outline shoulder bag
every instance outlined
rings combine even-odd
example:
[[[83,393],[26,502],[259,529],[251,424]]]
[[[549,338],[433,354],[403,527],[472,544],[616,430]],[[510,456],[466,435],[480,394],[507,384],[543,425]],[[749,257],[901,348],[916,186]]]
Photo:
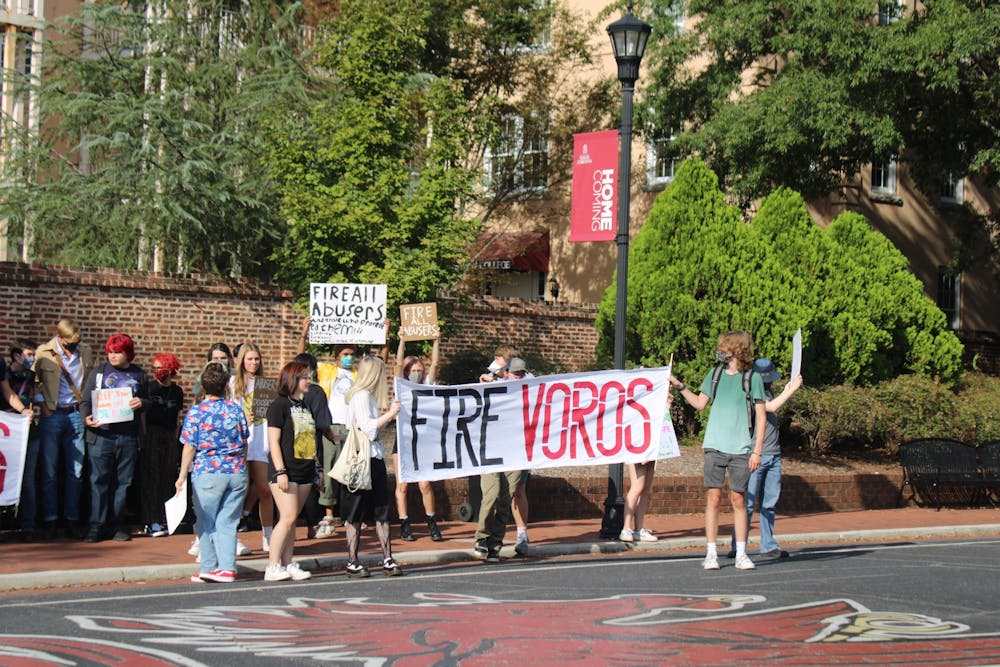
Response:
[[[344,485],[350,493],[355,493],[361,490],[372,490],[371,467],[371,440],[356,426],[352,426],[349,430],[342,450],[337,460],[331,470],[329,476]]]

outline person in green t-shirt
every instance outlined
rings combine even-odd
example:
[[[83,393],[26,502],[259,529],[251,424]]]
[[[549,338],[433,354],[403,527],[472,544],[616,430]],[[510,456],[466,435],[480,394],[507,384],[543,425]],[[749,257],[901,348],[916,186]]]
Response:
[[[714,386],[715,370],[707,373],[697,393],[672,376],[670,382],[691,406],[700,411],[712,404],[703,444],[704,454],[704,485],[707,489],[705,519],[707,554],[702,566],[707,570],[719,570],[717,550],[718,517],[722,499],[722,490],[728,473],[731,503],[733,508],[736,539],[736,569],[751,570],[755,566],[746,553],[748,527],[745,505],[745,497],[750,473],[760,466],[765,428],[764,388],[760,375],[750,372],[754,358],[754,342],[747,332],[736,330],[720,335],[715,358],[723,368]],[[755,422],[751,431],[750,419]]]

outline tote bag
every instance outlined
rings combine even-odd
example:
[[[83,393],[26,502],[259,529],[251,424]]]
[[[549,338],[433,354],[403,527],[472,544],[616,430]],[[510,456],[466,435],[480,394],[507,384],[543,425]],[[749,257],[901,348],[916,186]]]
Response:
[[[371,467],[371,443],[368,437],[356,426],[352,426],[349,430],[342,450],[337,460],[329,473],[329,476],[344,485],[350,493],[355,493],[360,490],[372,490]]]

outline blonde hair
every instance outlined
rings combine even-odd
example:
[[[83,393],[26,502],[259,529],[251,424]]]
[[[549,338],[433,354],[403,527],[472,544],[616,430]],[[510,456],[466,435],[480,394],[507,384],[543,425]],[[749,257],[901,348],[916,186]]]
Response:
[[[367,391],[371,393],[379,410],[385,410],[389,407],[388,393],[384,362],[378,356],[366,356],[358,363],[357,377],[345,396],[345,403],[349,404],[354,396],[361,391]]]
[[[729,353],[739,361],[739,370],[745,370],[749,369],[754,359],[754,343],[752,338],[747,332],[740,330],[734,330],[725,333],[720,336],[717,348]]]
[[[81,335],[79,326],[75,321],[68,319],[61,319],[56,326],[56,332],[58,336],[64,339],[69,343],[76,343],[80,341]]]
[[[233,381],[233,398],[243,398],[246,396],[249,379],[245,368],[244,361],[247,354],[252,351],[258,354],[261,362],[255,375],[257,377],[263,376],[263,358],[261,354],[260,349],[256,344],[248,341],[243,343],[240,348],[239,354],[236,360],[236,374]]]

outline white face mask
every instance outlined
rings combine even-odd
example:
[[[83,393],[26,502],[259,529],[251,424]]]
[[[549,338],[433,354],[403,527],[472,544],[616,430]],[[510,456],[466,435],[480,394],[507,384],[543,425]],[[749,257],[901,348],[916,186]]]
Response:
[[[490,373],[495,374],[499,372],[504,366],[495,361],[489,365],[488,370]]]

